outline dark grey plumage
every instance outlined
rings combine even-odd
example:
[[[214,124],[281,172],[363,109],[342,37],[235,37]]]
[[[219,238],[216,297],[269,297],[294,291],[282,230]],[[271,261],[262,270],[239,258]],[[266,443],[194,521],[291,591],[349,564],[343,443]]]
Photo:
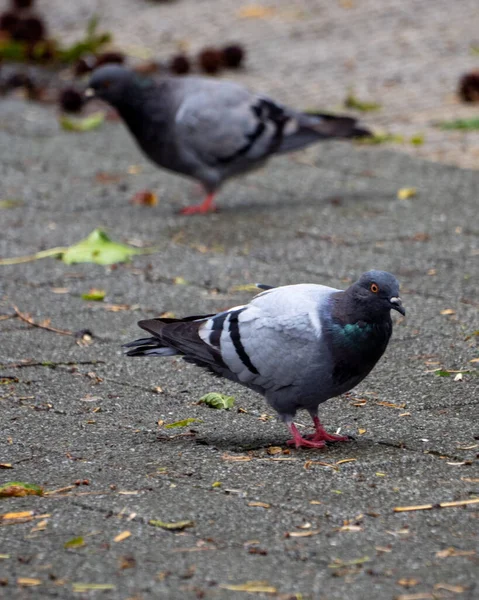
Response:
[[[249,304],[216,314],[175,319],[152,319],[139,322],[139,326],[154,336],[130,342],[125,347],[129,356],[167,356],[179,354],[187,361],[208,369],[214,373],[244,385],[262,394],[291,430],[296,446],[322,447],[326,441],[336,441],[343,438],[326,434],[317,417],[317,408],[322,402],[350,390],[366,377],[385,351],[392,332],[391,308],[405,314],[399,295],[399,285],[394,275],[381,271],[369,271],[345,291],[314,284],[301,284],[268,289],[255,297]],[[311,439],[302,438],[294,425],[293,419],[298,409],[308,409],[317,430]]]
[[[99,97],[115,107],[147,157],[159,166],[200,181],[210,198],[200,207],[183,212],[206,212],[213,209],[212,197],[226,179],[262,166],[270,156],[302,148],[318,141],[334,138],[348,138],[370,135],[368,131],[356,126],[356,120],[349,117],[302,113],[291,109],[263,96],[255,94],[238,84],[228,81],[196,77],[166,77],[158,81],[144,77],[119,65],[106,65],[94,71],[87,95]]]

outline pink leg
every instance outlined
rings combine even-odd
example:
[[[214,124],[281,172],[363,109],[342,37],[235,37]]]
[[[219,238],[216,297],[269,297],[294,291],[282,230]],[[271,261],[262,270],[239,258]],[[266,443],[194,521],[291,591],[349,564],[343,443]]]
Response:
[[[302,437],[294,423],[291,422],[288,426],[293,438],[286,443],[289,445],[295,445],[297,449],[301,447],[314,448],[322,448],[326,445],[325,441],[319,440],[309,440]]]
[[[311,435],[305,436],[306,439],[313,441],[333,442],[350,441],[350,438],[347,436],[342,436],[334,434],[330,434],[326,432],[321,423],[318,417],[313,415],[313,420],[315,428],[315,433]]]
[[[199,204],[189,206],[180,210],[180,214],[186,215],[201,214],[205,214],[211,212],[216,212],[217,208],[214,202],[214,193],[209,193],[203,202]]]

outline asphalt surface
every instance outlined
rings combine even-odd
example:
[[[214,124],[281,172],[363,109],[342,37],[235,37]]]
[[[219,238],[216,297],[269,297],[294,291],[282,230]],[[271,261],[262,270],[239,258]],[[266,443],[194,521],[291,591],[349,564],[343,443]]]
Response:
[[[181,218],[176,210],[200,198],[191,182],[160,171],[144,160],[121,123],[108,122],[95,131],[77,135],[60,130],[54,109],[10,99],[0,103],[0,200],[20,201],[7,209],[0,203],[0,258],[22,256],[79,241],[100,226],[115,240],[159,250],[111,268],[92,264],[68,265],[51,258],[0,268],[0,482],[17,481],[41,485],[49,496],[0,499],[0,513],[34,511],[21,518],[0,518],[0,598],[214,599],[261,598],[324,600],[356,599],[471,600],[478,596],[477,504],[437,508],[437,503],[473,500],[479,495],[478,362],[478,220],[479,172],[425,161],[384,148],[331,142],[276,159],[259,172],[226,185],[218,199],[221,212],[207,217]],[[141,335],[135,321],[170,311],[178,316],[213,312],[248,301],[253,293],[236,288],[257,281],[277,285],[310,281],[344,288],[362,272],[372,268],[386,269],[399,277],[407,319],[394,315],[395,329],[387,353],[367,379],[350,394],[327,402],[319,411],[326,428],[348,434],[355,440],[319,451],[288,449],[288,432],[259,396],[176,359],[137,360],[122,356],[121,344]],[[235,396],[235,408],[225,412],[196,404],[210,390]],[[13,307],[39,324],[69,332],[90,329],[93,343],[84,346],[74,337],[32,326],[16,316]],[[160,201],[156,207],[134,206],[129,201],[141,189],[154,189]],[[170,531],[150,524],[150,520],[195,522],[183,531]],[[92,288],[106,290],[103,302],[89,302],[80,297]],[[434,504],[433,509],[394,513],[395,507]],[[398,189],[416,187],[417,195],[399,201]],[[165,425],[188,418],[199,419],[188,426],[166,429]],[[233,588],[259,581],[250,593]],[[81,588],[82,584],[106,586],[105,590]],[[83,538],[82,543],[64,548],[73,538]],[[309,428],[307,415],[300,415],[299,422]]]

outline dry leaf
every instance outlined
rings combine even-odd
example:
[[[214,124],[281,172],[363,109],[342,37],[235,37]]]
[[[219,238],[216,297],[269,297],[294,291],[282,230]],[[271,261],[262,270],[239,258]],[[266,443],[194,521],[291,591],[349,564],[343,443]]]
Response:
[[[449,591],[455,593],[462,593],[467,590],[464,586],[460,585],[453,585],[445,583],[439,583],[434,585],[434,589],[440,590],[444,590]]]
[[[356,525],[344,525],[338,529],[338,531],[343,532],[352,532],[363,531],[363,527]]]
[[[24,577],[20,577],[18,578],[17,579],[17,583],[19,586],[28,587],[40,585],[43,583],[40,579]]]
[[[0,463],[0,469],[12,469],[13,467],[11,463]]]
[[[228,590],[233,591],[255,593],[276,593],[277,589],[265,581],[249,581],[242,584],[219,584],[219,588]]]
[[[306,530],[308,531],[295,532],[297,531],[292,532],[288,532],[285,534],[287,538],[288,537],[298,538],[309,537],[316,535],[320,533],[320,530]]]
[[[405,587],[412,587],[420,583],[420,581],[416,579],[412,578],[404,578],[397,581],[398,584]]]
[[[8,520],[23,519],[33,517],[33,511],[23,511],[19,512],[10,512],[0,515],[0,520]]]
[[[359,428],[358,430],[358,434],[360,435],[364,435],[362,434],[366,433],[367,430],[362,428]]]
[[[157,195],[152,192],[148,190],[137,192],[134,196],[129,202],[134,205],[149,206],[156,206],[158,203],[158,199]]]
[[[448,308],[448,309],[441,310],[440,313],[442,315],[452,315],[456,314],[456,311],[453,309]]]
[[[456,382],[464,380],[463,379],[463,373],[461,372],[462,373],[457,373],[454,378],[455,383]]]
[[[275,13],[275,9],[272,7],[263,6],[254,4],[243,6],[238,12],[238,17],[244,19],[248,18],[253,19],[257,19],[266,18],[271,16]]]
[[[248,503],[248,506],[253,507],[259,507],[267,509],[271,507],[271,505],[267,503],[258,501],[252,501]]]
[[[182,530],[188,528],[194,527],[195,525],[194,521],[189,520],[185,520],[176,522],[172,522],[170,523],[159,520],[151,519],[153,520],[149,520],[149,524],[154,526],[173,531],[176,530]]]
[[[113,584],[101,584],[87,583],[74,582],[72,585],[72,591],[75,593],[84,593],[90,591],[94,591],[113,590],[117,587]]]
[[[124,531],[115,536],[114,541],[115,542],[117,543],[122,541],[126,539],[132,535],[130,531]]]
[[[272,446],[267,449],[267,453],[270,455],[274,455],[282,453],[282,448],[278,446]]]

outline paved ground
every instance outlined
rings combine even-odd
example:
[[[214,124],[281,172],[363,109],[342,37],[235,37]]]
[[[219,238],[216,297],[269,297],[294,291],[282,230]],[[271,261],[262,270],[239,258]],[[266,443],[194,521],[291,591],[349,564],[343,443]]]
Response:
[[[79,346],[73,337],[31,327],[17,318],[0,320],[0,408],[1,412],[0,463],[12,463],[13,469],[0,469],[0,482],[14,480],[39,484],[51,492],[87,479],[89,483],[44,497],[2,499],[0,512],[34,511],[32,520],[0,520],[0,583],[7,598],[221,598],[386,599],[471,599],[477,596],[477,505],[398,513],[393,507],[475,499],[479,493],[478,454],[477,359],[479,249],[477,217],[479,173],[431,163],[385,149],[332,144],[273,161],[267,169],[225,187],[220,200],[222,211],[210,218],[181,218],[174,211],[193,199],[191,183],[156,170],[143,160],[121,124],[109,123],[97,131],[77,135],[60,131],[52,109],[9,100],[0,104],[0,141],[2,152],[0,199],[22,199],[22,206],[1,210],[0,257],[18,256],[79,241],[97,226],[106,226],[115,240],[161,246],[161,252],[112,269],[94,265],[67,266],[52,259],[0,268],[0,315],[11,316],[13,304],[36,320],[68,331],[89,329],[95,334],[91,346]],[[217,310],[246,301],[251,295],[233,287],[254,281],[278,284],[309,281],[344,287],[361,272],[372,267],[390,270],[400,278],[408,317],[396,323],[393,339],[379,366],[353,394],[328,402],[320,412],[325,424],[355,437],[355,441],[320,452],[286,450],[287,432],[258,396],[176,360],[154,361],[125,359],[119,345],[137,335],[137,319],[170,310],[178,315]],[[194,404],[209,390],[234,394],[235,408],[225,413]],[[154,209],[128,204],[135,190],[155,188],[161,201]],[[195,526],[175,533],[148,524],[151,519],[194,521]],[[79,296],[93,287],[107,290],[104,303],[88,303]],[[252,595],[226,588],[252,581],[266,581]],[[201,420],[183,429],[166,429],[160,425],[192,417]],[[416,186],[419,194],[406,201],[395,198],[398,188]],[[115,586],[110,591],[78,591],[77,583]],[[436,375],[434,369],[463,371],[462,381]],[[81,535],[85,545],[65,550],[64,543]],[[271,446],[281,446],[282,454],[268,454]],[[115,543],[116,536],[127,531],[132,535]],[[131,165],[141,165],[140,173],[129,174]],[[34,586],[18,578],[33,578]]]

